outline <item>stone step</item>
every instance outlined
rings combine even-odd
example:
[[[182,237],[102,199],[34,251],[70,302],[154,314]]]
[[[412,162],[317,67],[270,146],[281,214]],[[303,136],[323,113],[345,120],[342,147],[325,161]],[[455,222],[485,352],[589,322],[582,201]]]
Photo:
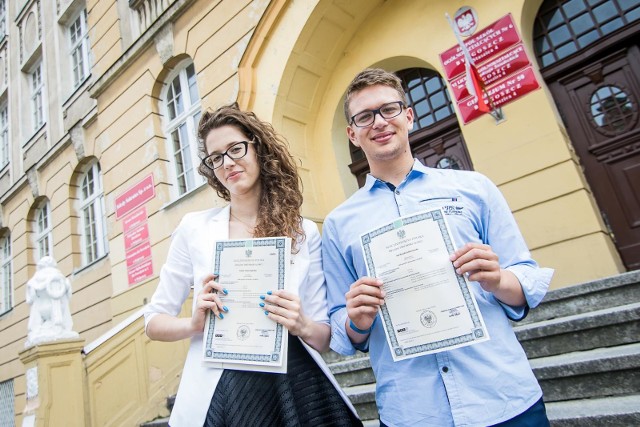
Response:
[[[169,427],[169,417],[165,417],[167,418],[162,418],[140,424],[140,427]]]
[[[548,416],[551,422],[551,427],[574,427],[595,426],[618,427],[640,426],[640,394],[626,396],[608,397],[593,399],[585,399],[545,403]]]
[[[328,350],[327,352],[321,353],[321,355],[326,363],[329,364],[335,363],[347,360],[352,360],[364,357],[368,357],[367,353],[363,353],[358,351],[353,355],[346,356],[338,353],[332,350]]]
[[[535,359],[530,360],[531,367],[543,390],[545,402],[593,398],[597,397],[626,395],[637,393],[640,389],[640,342],[616,347],[602,348]]]
[[[333,363],[329,365],[331,371],[341,386],[346,387],[356,386],[375,382],[375,377],[371,366],[369,357],[365,355],[360,357]]]
[[[560,318],[514,327],[516,335],[530,359],[577,351],[582,351],[600,347],[606,347],[631,343],[638,341],[640,334],[640,303],[634,303]]]
[[[517,324],[527,324],[560,317],[574,315],[600,309],[604,307],[613,307],[627,304],[632,301],[640,301],[640,269],[611,277],[549,291],[540,305],[531,311],[527,317]]]
[[[362,421],[378,420],[378,413],[375,401],[375,383],[369,383],[371,384],[366,384],[348,387],[343,387],[344,392],[345,392],[358,412],[358,413]]]

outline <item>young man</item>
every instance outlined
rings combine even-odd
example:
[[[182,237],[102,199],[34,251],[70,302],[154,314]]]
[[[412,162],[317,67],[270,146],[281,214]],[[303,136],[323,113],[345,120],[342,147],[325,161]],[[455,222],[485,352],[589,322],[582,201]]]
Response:
[[[327,216],[323,229],[323,267],[327,281],[332,332],[331,349],[343,354],[353,354],[356,349],[368,351],[377,382],[376,399],[382,426],[485,426],[497,424],[508,426],[541,426],[548,425],[540,388],[531,370],[525,354],[510,326],[509,319],[522,320],[530,308],[538,305],[546,293],[553,271],[540,268],[532,259],[506,201],[494,184],[480,173],[427,168],[412,157],[408,134],[413,125],[414,113],[406,104],[405,93],[397,76],[380,69],[367,69],[357,75],[348,88],[344,105],[349,140],[366,154],[370,169],[365,185]],[[458,250],[450,258],[458,273],[467,275],[491,339],[475,345],[394,362],[380,321],[374,322],[386,295],[379,280],[366,276],[366,266],[360,243],[360,235],[397,218],[434,207],[442,207]]]

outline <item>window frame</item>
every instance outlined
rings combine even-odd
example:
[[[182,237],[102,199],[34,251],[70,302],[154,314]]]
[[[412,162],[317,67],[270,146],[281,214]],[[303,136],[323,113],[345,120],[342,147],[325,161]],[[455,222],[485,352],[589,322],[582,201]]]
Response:
[[[93,263],[107,255],[109,251],[108,245],[105,212],[104,193],[101,172],[98,162],[94,162],[82,175],[79,180],[79,206],[78,211],[80,219],[81,251],[83,267]],[[85,186],[90,191],[85,198],[84,193]],[[86,182],[92,174],[92,181]]]
[[[189,58],[176,66],[174,71],[170,74],[165,81],[160,100],[164,121],[164,134],[170,159],[174,198],[179,198],[199,187],[206,181],[198,172],[200,161],[198,150],[197,130],[198,122],[202,112],[201,107],[201,101],[197,85],[197,73],[194,64]],[[175,94],[174,81],[180,83],[180,91],[181,101]],[[193,84],[189,87],[188,68],[193,67]],[[182,111],[177,112],[174,105],[182,102]],[[179,150],[175,149],[176,142],[174,138],[177,132]],[[195,88],[196,101],[192,99],[192,88]],[[184,167],[187,161],[191,162],[190,167]],[[171,111],[175,111],[175,117],[171,118]],[[184,160],[187,153],[188,160]],[[169,99],[171,92],[173,97]],[[182,173],[180,169],[180,163],[182,167]]]
[[[0,236],[0,286],[2,293],[0,303],[0,316],[10,311],[13,307],[12,260],[12,253],[11,236],[9,232]]]
[[[2,102],[0,105],[0,169],[2,169],[9,164],[10,160],[9,151],[10,151],[9,142],[9,115],[8,102]]]
[[[15,400],[14,381],[12,377],[10,379],[0,382],[0,424],[15,427],[14,420],[15,422]]]
[[[2,40],[7,34],[7,1],[5,0],[0,0],[0,40]]]
[[[49,201],[46,201],[37,209],[35,217],[35,232],[36,254],[36,261],[38,261],[45,256],[53,256],[53,240],[52,236],[51,213]],[[43,228],[41,218],[46,219],[46,224]]]
[[[45,114],[44,85],[43,72],[42,73],[43,63],[40,59],[29,74],[30,93],[33,125],[33,130],[34,132],[41,128],[46,123]]]
[[[69,45],[69,51],[71,59],[69,63],[73,82],[73,89],[78,88],[90,76],[90,58],[89,54],[90,50],[88,33],[87,16],[86,8],[82,8],[70,21],[66,28],[67,38]],[[79,53],[79,58],[76,57],[76,53]]]

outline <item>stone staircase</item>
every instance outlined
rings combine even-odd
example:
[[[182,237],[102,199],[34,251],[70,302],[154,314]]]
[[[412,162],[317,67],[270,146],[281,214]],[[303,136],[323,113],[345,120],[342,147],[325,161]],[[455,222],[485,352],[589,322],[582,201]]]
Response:
[[[640,270],[608,278],[556,290],[549,292],[540,306],[530,312],[525,320],[513,325],[517,336],[526,352],[534,372],[542,387],[549,417],[553,427],[592,426],[640,426]],[[360,353],[346,358],[330,351],[324,355],[334,374],[355,405],[366,425],[377,425],[377,411],[375,403],[375,380],[367,355]]]
[[[534,372],[543,390],[548,414],[553,427],[601,426],[614,427],[640,426],[640,270],[608,278],[556,290],[549,292],[540,306],[530,312],[526,319],[513,325],[517,336],[526,352]],[[375,400],[375,380],[368,356],[362,353],[346,357],[330,351],[322,355],[357,409],[366,427],[379,425]],[[144,427],[166,427],[168,419],[164,418],[140,425]],[[174,398],[167,399],[168,409],[172,406]]]

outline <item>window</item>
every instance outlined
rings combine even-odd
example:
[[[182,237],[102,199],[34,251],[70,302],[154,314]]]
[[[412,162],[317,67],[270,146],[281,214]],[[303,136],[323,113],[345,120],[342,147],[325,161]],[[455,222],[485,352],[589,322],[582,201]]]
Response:
[[[38,260],[46,256],[52,256],[53,252],[52,247],[52,231],[50,219],[50,206],[49,202],[47,202],[37,210],[36,219],[36,240],[37,260]]]
[[[33,126],[35,132],[44,124],[44,111],[43,90],[42,67],[42,61],[35,68],[30,77],[31,79],[31,94],[32,108]]]
[[[6,103],[0,107],[0,169],[7,165],[9,161],[9,129],[8,110],[8,106]]]
[[[6,11],[7,7],[7,3],[6,0],[0,0],[0,41],[6,34],[6,19],[7,15]]]
[[[412,132],[428,127],[455,114],[447,89],[445,82],[436,71],[423,68],[411,68],[396,72],[403,82],[410,107],[414,110],[415,116],[414,120],[415,124]]]
[[[104,199],[100,169],[98,164],[94,163],[81,179],[80,192],[80,207],[83,265],[87,265],[95,261],[108,253],[106,235],[106,229]]]
[[[541,67],[546,67],[582,49],[609,34],[640,18],[640,2],[636,0],[546,0],[541,6],[536,19],[534,30],[534,47]]]
[[[168,142],[175,173],[175,183],[178,195],[182,195],[191,190],[204,181],[197,173],[198,159],[196,135],[198,122],[201,113],[199,96],[197,90],[195,69],[193,63],[189,63],[169,79],[163,98],[166,117],[166,127],[165,132]]]
[[[69,36],[72,72],[74,84],[75,89],[88,77],[90,68],[89,59],[89,42],[87,28],[87,19],[86,10],[82,10],[75,20],[69,25]]]
[[[0,383],[0,426],[15,427],[14,400],[14,390],[13,379],[1,382]]]
[[[0,287],[2,293],[0,303],[0,314],[7,312],[12,308],[12,285],[11,281],[12,275],[11,264],[11,246],[10,235],[5,235],[0,238]]]

